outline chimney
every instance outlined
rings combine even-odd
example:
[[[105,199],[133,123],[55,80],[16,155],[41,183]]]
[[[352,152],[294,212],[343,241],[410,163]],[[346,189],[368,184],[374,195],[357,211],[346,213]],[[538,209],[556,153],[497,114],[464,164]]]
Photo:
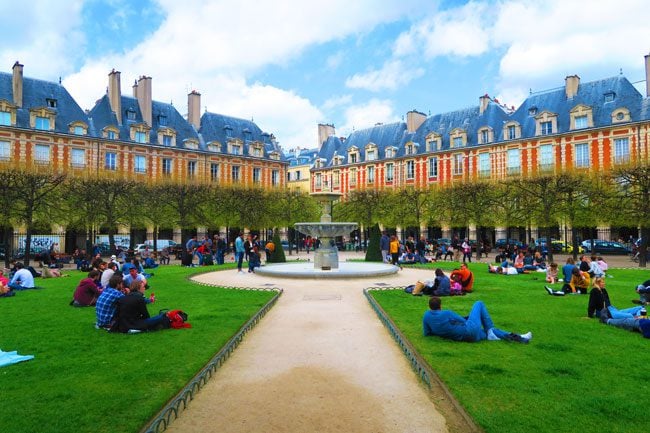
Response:
[[[152,77],[141,76],[134,86],[134,94],[138,101],[143,120],[148,126],[152,127]]]
[[[330,136],[336,135],[335,134],[335,128],[333,124],[318,124],[318,131],[319,149],[328,138]]]
[[[122,124],[121,94],[121,87],[120,72],[113,69],[109,74],[108,93],[109,101],[112,111],[116,114],[118,125]]]
[[[423,123],[426,119],[426,115],[415,110],[412,110],[407,113],[407,132],[414,133]]]
[[[13,76],[12,80],[13,96],[13,102],[17,107],[21,108],[23,104],[23,65],[16,61],[13,67]]]
[[[645,63],[646,83],[646,96],[650,97],[650,54],[646,55],[645,56]]]
[[[483,114],[484,112],[487,108],[490,101],[490,98],[488,94],[482,95],[484,96],[479,97],[479,102],[480,114]]]
[[[197,90],[192,90],[192,92],[188,94],[188,122],[193,125],[196,130],[198,131],[200,127],[200,112],[201,94],[196,91]]]
[[[565,78],[566,85],[565,86],[566,95],[567,99],[571,99],[577,95],[578,89],[580,82],[580,77],[577,75],[572,75]]]

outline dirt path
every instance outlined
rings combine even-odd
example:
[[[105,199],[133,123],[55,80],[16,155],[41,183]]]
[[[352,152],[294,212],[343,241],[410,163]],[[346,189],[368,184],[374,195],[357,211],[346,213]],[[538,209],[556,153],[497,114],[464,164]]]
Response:
[[[418,279],[431,275],[431,271],[405,270],[396,275],[372,279],[336,281],[274,279],[232,271],[205,274],[197,278],[203,282],[228,286],[262,287],[269,282],[284,289],[284,293],[274,307],[244,341],[183,414],[170,427],[169,432],[374,432],[447,432],[446,422],[431,402],[428,391],[420,384],[405,358],[375,315],[361,290],[380,282],[394,286],[412,284]]]

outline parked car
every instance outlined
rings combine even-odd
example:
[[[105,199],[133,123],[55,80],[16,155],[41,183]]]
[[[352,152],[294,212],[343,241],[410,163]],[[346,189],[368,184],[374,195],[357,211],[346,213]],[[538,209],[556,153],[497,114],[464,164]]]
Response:
[[[573,246],[561,240],[551,240],[551,251],[554,253],[565,253],[569,254],[573,253]],[[578,253],[581,254],[585,252],[584,248],[580,244],[578,247]]]
[[[523,246],[523,242],[520,241],[515,239],[497,239],[495,243],[495,248],[501,248],[505,247],[506,244],[509,244],[511,246],[516,245],[518,248]]]
[[[591,248],[591,240],[586,244],[584,243],[588,241],[583,241],[582,245],[586,252],[597,254],[631,254],[631,249],[624,245],[618,242],[599,240],[593,240],[593,251]]]
[[[436,240],[438,246],[444,244],[448,246],[451,244],[451,239],[447,238],[440,238]]]

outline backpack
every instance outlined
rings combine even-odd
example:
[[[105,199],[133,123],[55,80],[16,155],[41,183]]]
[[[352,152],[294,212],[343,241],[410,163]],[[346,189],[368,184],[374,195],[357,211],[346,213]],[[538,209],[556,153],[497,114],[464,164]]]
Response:
[[[172,310],[168,312],[167,311],[166,316],[170,322],[170,327],[174,329],[187,328],[191,328],[191,324],[187,323],[188,315],[181,310]]]

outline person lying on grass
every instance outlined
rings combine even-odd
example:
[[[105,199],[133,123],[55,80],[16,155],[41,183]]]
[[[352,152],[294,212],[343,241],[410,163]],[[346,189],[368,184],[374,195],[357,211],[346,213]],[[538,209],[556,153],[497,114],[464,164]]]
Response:
[[[125,333],[135,331],[152,331],[162,329],[165,325],[166,318],[165,313],[161,313],[156,316],[151,317],[147,309],[144,296],[145,286],[141,281],[134,280],[131,285],[128,294],[118,299],[116,303],[115,324],[111,327],[111,331]]]
[[[612,318],[608,309],[604,309],[601,311],[600,320],[604,324],[617,327],[642,334],[644,338],[650,338],[650,320],[645,316],[638,316],[631,318]]]
[[[453,311],[441,309],[441,298],[434,296],[429,301],[429,310],[424,313],[423,320],[423,331],[425,336],[437,336],[455,341],[476,342],[484,340],[494,341],[499,340],[514,341],[527,344],[532,338],[531,332],[522,335],[504,331],[495,327],[485,305],[482,301],[475,302],[467,318],[461,316]]]
[[[607,309],[610,318],[618,319],[633,318],[641,315],[643,307],[640,306],[619,310],[611,304],[609,296],[606,289],[605,279],[601,277],[594,278],[593,288],[590,292],[588,307],[588,317],[600,317],[603,309]]]
[[[102,291],[99,286],[99,282],[101,274],[98,270],[93,270],[88,273],[87,278],[82,279],[75,290],[73,295],[73,299],[69,304],[76,307],[81,307],[94,306]]]

